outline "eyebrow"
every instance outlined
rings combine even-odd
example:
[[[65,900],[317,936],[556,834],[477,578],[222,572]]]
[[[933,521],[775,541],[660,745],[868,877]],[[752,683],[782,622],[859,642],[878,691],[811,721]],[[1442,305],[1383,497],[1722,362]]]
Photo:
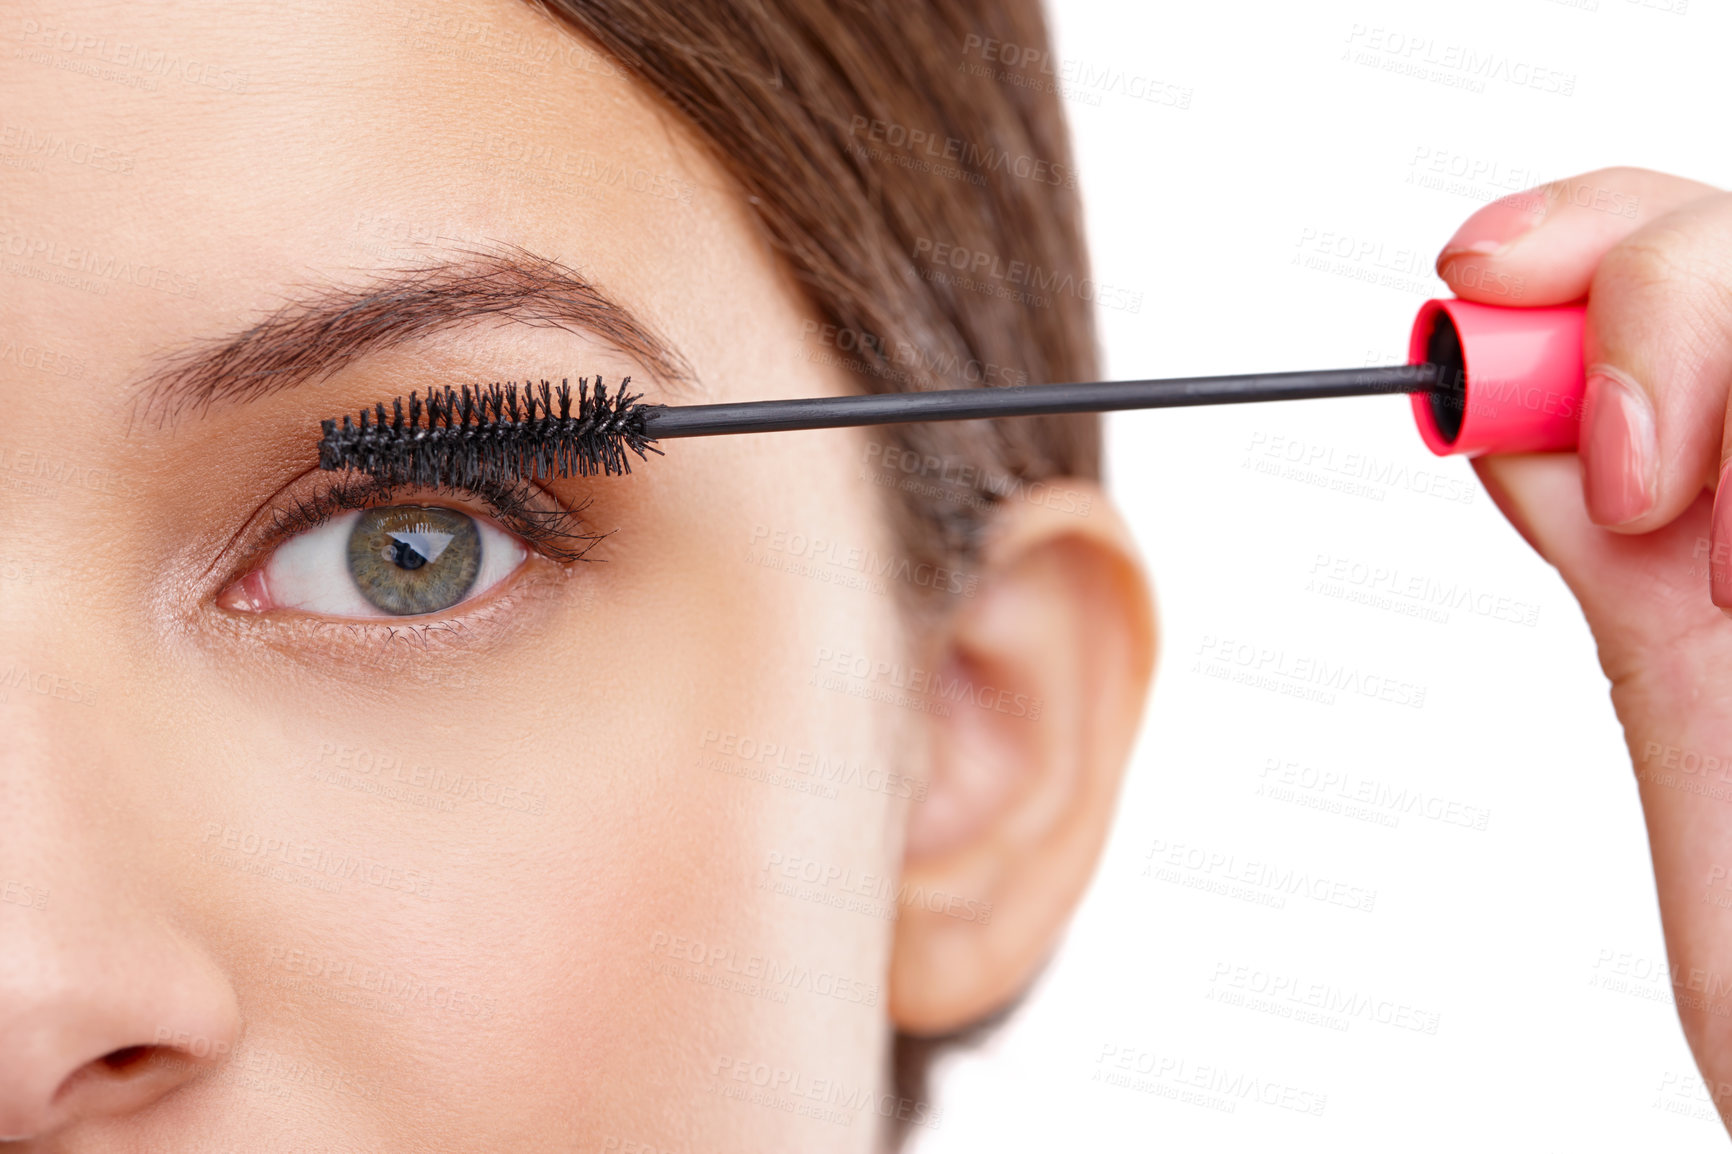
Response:
[[[630,311],[573,269],[515,245],[462,252],[426,266],[376,271],[361,285],[313,287],[293,296],[268,316],[242,331],[160,357],[137,385],[135,405],[161,425],[190,412],[202,416],[216,406],[246,403],[328,377],[363,358],[438,332],[503,319],[536,327],[581,331],[596,335],[644,365],[658,379],[675,386],[695,377],[676,349]]]

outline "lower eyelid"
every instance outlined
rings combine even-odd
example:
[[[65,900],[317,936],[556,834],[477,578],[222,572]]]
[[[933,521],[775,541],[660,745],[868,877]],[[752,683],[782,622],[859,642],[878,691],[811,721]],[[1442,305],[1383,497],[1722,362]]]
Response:
[[[523,566],[504,582],[439,616],[338,618],[292,610],[255,616],[219,612],[210,623],[214,636],[233,646],[239,659],[279,661],[286,676],[305,676],[312,685],[346,684],[365,694],[397,694],[408,684],[429,688],[474,689],[474,662],[519,644],[533,648],[545,645],[548,614],[564,604],[570,571],[530,553]]]

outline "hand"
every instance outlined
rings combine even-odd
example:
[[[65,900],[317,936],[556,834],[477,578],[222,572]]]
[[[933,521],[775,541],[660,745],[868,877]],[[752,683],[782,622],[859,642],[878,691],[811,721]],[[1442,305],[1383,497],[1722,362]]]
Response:
[[[1732,606],[1732,485],[1722,484],[1732,448],[1732,196],[1706,185],[1645,170],[1608,168],[1488,205],[1468,220],[1440,254],[1438,272],[1462,298],[1509,306],[1543,306],[1588,298],[1586,357],[1588,380],[1579,453],[1482,457],[1474,466],[1496,503],[1532,546],[1557,568],[1581,605],[1594,636],[1636,772],[1646,819],[1681,1024],[1723,1120],[1732,1126],[1732,622],[1719,606]]]

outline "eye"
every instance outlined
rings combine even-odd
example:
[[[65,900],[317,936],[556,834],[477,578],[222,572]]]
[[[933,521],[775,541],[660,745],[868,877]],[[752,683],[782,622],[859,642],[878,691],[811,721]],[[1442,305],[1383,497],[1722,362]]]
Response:
[[[442,506],[391,505],[343,513],[280,544],[263,566],[237,584],[245,590],[225,600],[236,608],[289,608],[323,616],[358,618],[425,615],[441,612],[487,591],[515,571],[528,554],[522,541],[485,520]]]

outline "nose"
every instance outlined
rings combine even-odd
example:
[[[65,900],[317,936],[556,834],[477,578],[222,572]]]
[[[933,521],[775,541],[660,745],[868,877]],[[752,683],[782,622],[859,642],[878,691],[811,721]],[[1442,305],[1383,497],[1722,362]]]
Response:
[[[140,1111],[218,1065],[231,1052],[241,1029],[238,1007],[230,981],[175,913],[172,886],[152,878],[137,830],[127,830],[126,806],[106,805],[95,788],[125,756],[103,756],[104,742],[87,727],[73,733],[53,710],[64,702],[15,692],[0,707],[0,1141],[42,1138],[82,1120]]]
[[[49,910],[28,909],[0,915],[0,1140],[40,1138],[78,1120],[141,1110],[221,1062],[232,1050],[239,1033],[239,1014],[223,976],[168,927],[142,919],[43,918],[67,892],[53,891]],[[52,924],[30,926],[32,917]]]

